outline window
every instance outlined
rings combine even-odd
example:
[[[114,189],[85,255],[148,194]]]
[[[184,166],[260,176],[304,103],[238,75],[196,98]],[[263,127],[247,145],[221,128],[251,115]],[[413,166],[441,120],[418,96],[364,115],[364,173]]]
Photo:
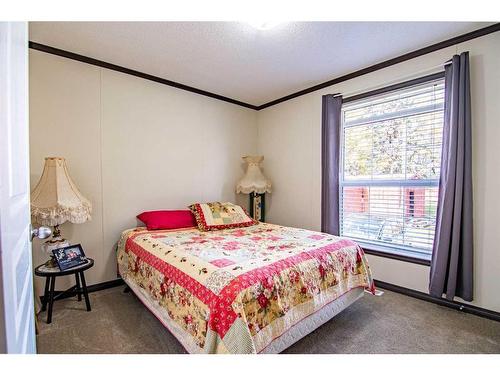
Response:
[[[426,259],[430,258],[434,239],[441,157],[444,105],[444,79],[441,75],[433,80],[352,101],[346,98],[342,111],[340,194],[340,235],[354,239],[369,249]]]

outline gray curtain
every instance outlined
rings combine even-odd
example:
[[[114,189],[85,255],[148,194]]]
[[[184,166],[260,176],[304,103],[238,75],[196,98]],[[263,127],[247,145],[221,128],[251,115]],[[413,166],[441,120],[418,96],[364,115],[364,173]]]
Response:
[[[321,230],[323,232],[335,235],[339,235],[339,178],[340,144],[341,116],[342,96],[326,95],[322,97],[322,175]]]
[[[472,201],[472,154],[470,84],[469,71],[469,56],[467,51],[459,55],[453,56],[451,63],[445,67],[445,106],[440,183],[435,238],[431,264],[429,292],[432,296],[441,297],[445,294],[447,299],[451,300],[456,296],[468,301],[473,300],[473,242]]]

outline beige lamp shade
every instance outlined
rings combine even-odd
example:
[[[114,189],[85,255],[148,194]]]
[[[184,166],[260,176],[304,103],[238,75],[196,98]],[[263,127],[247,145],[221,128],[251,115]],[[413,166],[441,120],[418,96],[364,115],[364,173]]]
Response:
[[[260,194],[267,193],[265,192],[271,193],[271,182],[263,175],[261,170],[260,165],[264,158],[263,156],[245,156],[241,158],[247,163],[247,169],[246,173],[243,178],[239,181],[236,188],[236,192],[239,193],[249,194],[255,192]]]
[[[62,224],[67,221],[74,223],[82,223],[91,219],[91,203],[80,192],[70,177],[66,165],[65,159],[60,157],[46,157],[42,175],[38,183],[31,194],[31,211],[32,221],[41,225],[53,226]]]

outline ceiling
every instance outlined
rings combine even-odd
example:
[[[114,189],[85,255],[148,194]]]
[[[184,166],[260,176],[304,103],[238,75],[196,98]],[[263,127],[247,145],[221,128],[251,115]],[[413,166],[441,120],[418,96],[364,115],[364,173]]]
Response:
[[[260,105],[311,86],[423,47],[487,26],[492,23],[470,22],[293,22],[281,24],[270,30],[257,30],[248,24],[239,22],[30,22],[30,40],[146,73],[255,105]]]

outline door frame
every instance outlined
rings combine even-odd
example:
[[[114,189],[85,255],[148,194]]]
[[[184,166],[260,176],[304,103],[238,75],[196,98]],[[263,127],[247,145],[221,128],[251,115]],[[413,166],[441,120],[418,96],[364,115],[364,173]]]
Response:
[[[29,118],[28,22],[0,22],[0,193],[0,353],[36,353],[35,321],[32,258],[30,235],[31,228],[30,221]]]

